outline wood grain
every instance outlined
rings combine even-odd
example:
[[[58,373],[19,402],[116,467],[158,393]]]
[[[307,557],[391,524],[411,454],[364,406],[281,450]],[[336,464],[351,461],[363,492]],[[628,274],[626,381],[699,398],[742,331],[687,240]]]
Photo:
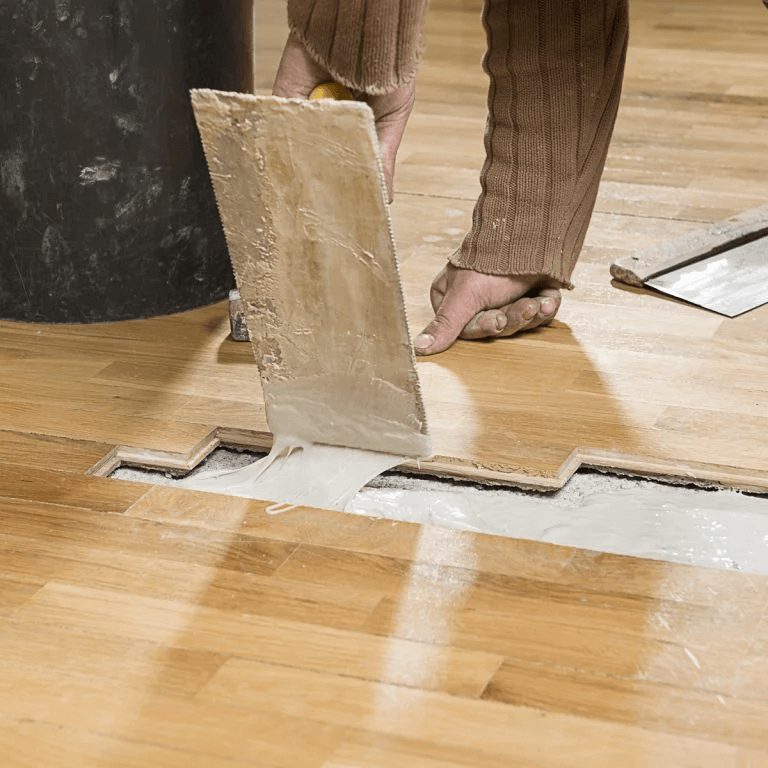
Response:
[[[203,688],[199,696],[209,702],[223,700],[236,706],[262,706],[266,700],[276,712],[307,717],[310,712],[326,723],[380,731],[387,735],[418,739],[428,727],[434,740],[447,746],[469,749],[479,744],[486,750],[526,764],[541,762],[549,748],[543,746],[552,733],[556,733],[559,765],[617,766],[629,756],[641,754],[646,765],[664,764],[672,749],[676,750],[675,765],[698,768],[708,762],[712,764],[762,759],[760,752],[707,740],[668,734],[619,723],[599,723],[572,715],[549,714],[543,717],[540,712],[524,707],[500,706],[494,702],[460,701],[445,695],[314,673],[301,673],[295,670],[243,660],[233,660],[226,663]],[[471,729],[466,727],[468,717],[472,723]]]
[[[761,747],[763,741],[767,698],[758,699],[734,697],[711,689],[695,690],[673,684],[661,684],[638,677],[618,679],[585,671],[563,670],[514,660],[505,663],[489,684],[484,694],[487,699],[554,712],[577,712],[591,717],[598,710],[602,717],[610,721],[640,724],[652,730],[691,735],[707,733],[709,737],[729,744]],[[734,716],[723,717],[725,710]]]
[[[82,474],[112,449],[109,444],[81,441],[77,442],[64,438],[0,430],[0,464],[9,465],[13,464],[33,467],[46,466],[53,466],[59,471],[65,471]]]
[[[123,513],[100,509],[98,495],[88,508],[42,503],[31,485],[17,488],[31,498],[4,499],[0,552],[0,736],[24,765],[41,763],[73,768],[102,758],[105,765],[159,764],[181,754],[189,765],[323,766],[328,765],[504,766],[607,765],[762,765],[768,761],[768,737],[761,725],[768,713],[768,578],[581,551],[561,547],[300,508],[276,517],[265,512],[268,504],[173,488],[152,488]],[[48,736],[31,745],[26,740],[36,730],[56,729],[61,748],[56,751]]]
[[[14,499],[27,499],[43,501],[49,504],[60,504],[105,512],[123,512],[149,489],[141,484],[75,474],[37,467],[22,466],[10,464],[0,464],[0,505]],[[45,458],[39,463],[44,464]]]

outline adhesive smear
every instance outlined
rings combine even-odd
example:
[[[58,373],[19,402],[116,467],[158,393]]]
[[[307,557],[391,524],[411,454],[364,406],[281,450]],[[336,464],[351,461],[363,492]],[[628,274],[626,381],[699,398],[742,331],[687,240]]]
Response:
[[[267,456],[242,468],[204,472],[180,481],[179,485],[192,489],[277,502],[266,511],[275,513],[291,506],[308,506],[343,511],[362,488],[381,473],[403,463],[406,457],[389,454],[350,448],[309,443],[289,436],[276,436],[272,449]]]

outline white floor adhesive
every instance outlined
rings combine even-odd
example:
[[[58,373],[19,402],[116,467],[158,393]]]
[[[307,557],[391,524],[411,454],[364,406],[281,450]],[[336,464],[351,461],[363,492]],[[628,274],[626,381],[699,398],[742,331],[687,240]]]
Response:
[[[396,474],[376,478],[353,498],[347,511],[366,516],[419,523],[539,541],[618,554],[768,575],[768,498],[749,496],[731,491],[709,491],[588,472],[576,474],[560,493],[538,494],[509,489],[479,487],[450,481],[427,480]],[[215,452],[201,469],[240,468],[253,462],[253,456],[223,449]],[[170,484],[181,482],[159,473],[121,468],[112,477]],[[197,469],[189,478],[203,473]],[[337,469],[343,474],[347,467]]]
[[[314,444],[287,437],[277,440],[268,456],[239,468],[215,468],[192,474],[177,483],[182,486],[198,490],[277,502],[269,511],[278,512],[282,508],[299,505],[338,510],[344,510],[363,486],[382,473],[404,462],[406,457],[356,449]]]
[[[509,492],[491,491],[448,491],[387,489],[364,489],[354,500],[348,511],[374,517],[382,517],[538,541],[618,554],[683,563],[768,574],[768,500],[725,491],[711,492],[631,481],[632,488],[615,488],[618,478],[612,478],[603,488],[591,488],[582,495],[578,506],[536,496],[509,497]],[[588,480],[589,485],[595,485],[595,475],[571,481]]]

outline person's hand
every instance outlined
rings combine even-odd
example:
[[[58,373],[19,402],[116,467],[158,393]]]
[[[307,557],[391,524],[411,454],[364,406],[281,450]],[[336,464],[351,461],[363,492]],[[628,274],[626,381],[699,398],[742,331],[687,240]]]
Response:
[[[431,302],[436,315],[414,342],[416,353],[422,355],[436,354],[449,348],[457,338],[468,339],[500,338],[513,335],[521,331],[547,325],[554,319],[561,302],[561,294],[554,281],[539,275],[509,276],[487,275],[448,264],[436,277],[431,288]]]
[[[415,86],[412,82],[387,94],[371,96],[354,94],[365,99],[373,111],[379,142],[384,173],[390,204],[393,197],[393,181],[396,157],[399,146],[415,101]],[[299,39],[291,32],[286,43],[273,87],[273,95],[289,98],[308,98],[313,89],[318,85],[333,80],[332,76],[310,56]]]

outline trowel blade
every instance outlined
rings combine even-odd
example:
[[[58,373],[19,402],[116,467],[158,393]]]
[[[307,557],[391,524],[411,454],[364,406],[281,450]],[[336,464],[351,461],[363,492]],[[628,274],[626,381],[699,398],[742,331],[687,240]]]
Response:
[[[193,104],[263,386],[268,425],[273,432],[310,442],[345,446],[422,458],[430,453],[424,410],[408,329],[372,113],[366,104],[346,101],[304,101],[202,90],[192,92]]]
[[[763,237],[646,280],[645,284],[664,293],[700,306],[729,317],[734,317],[768,303],[768,237]]]

